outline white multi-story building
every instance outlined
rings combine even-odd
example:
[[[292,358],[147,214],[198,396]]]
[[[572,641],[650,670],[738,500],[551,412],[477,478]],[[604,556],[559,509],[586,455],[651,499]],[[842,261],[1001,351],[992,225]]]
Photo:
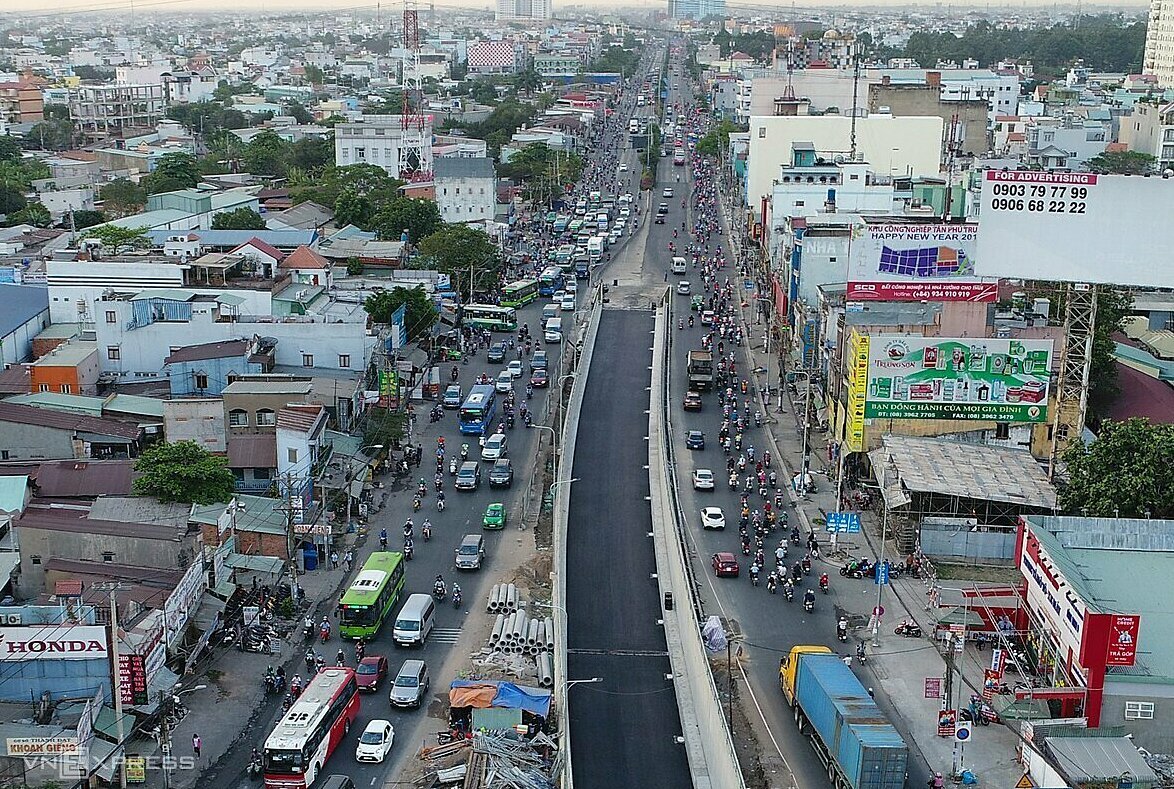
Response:
[[[552,18],[552,0],[497,0],[495,17],[497,21],[516,19],[526,19],[543,20]]]
[[[1135,104],[1131,115],[1122,119],[1120,139],[1129,146],[1129,150],[1154,156],[1159,170],[1163,171],[1174,168],[1174,103],[1152,103],[1139,101]]]
[[[1143,59],[1143,72],[1157,76],[1161,87],[1168,87],[1174,85],[1174,0],[1151,0]]]
[[[435,160],[433,169],[436,200],[442,219],[450,223],[488,223],[493,221],[496,207],[496,174],[491,160],[487,158],[442,157]]]
[[[352,122],[335,126],[335,165],[371,164],[381,167],[395,178],[412,171],[431,172],[434,165],[431,148],[432,124],[430,116],[414,116],[405,131],[400,115],[364,115]],[[412,161],[413,153],[417,151],[420,161]]]

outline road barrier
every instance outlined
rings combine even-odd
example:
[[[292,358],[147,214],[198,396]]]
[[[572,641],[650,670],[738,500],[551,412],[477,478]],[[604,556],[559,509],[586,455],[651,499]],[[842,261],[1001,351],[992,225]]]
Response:
[[[726,789],[745,786],[731,735],[701,637],[702,608],[684,538],[685,521],[677,497],[677,480],[671,440],[671,422],[668,397],[671,347],[670,291],[657,308],[654,336],[653,367],[649,424],[649,468],[653,532],[663,620],[686,750],[694,789]]]

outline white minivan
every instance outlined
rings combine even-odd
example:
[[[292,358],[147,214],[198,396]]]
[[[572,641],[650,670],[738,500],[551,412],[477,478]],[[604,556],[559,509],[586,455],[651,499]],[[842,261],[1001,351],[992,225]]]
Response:
[[[393,638],[396,644],[401,646],[424,645],[426,638],[433,628],[435,615],[435,605],[431,595],[417,593],[409,596],[397,615],[394,623]]]
[[[687,273],[687,260],[683,257],[673,257],[671,260],[671,272],[674,274],[683,274]]]
[[[546,323],[544,327],[544,341],[547,343],[559,343],[562,339],[562,322],[560,318],[550,318]]]

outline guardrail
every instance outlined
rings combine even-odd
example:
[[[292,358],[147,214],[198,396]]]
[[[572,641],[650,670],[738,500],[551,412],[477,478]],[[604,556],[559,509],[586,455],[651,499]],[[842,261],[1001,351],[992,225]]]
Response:
[[[573,789],[570,731],[567,703],[567,629],[565,599],[566,589],[566,538],[569,516],[570,485],[557,485],[554,492],[552,537],[553,569],[552,602],[555,614],[554,696],[558,711],[558,721],[562,767],[559,777],[561,789]],[[573,467],[578,422],[604,301],[601,287],[595,292],[591,305],[591,312],[580,342],[569,341],[562,354],[577,353],[578,358],[569,398],[563,416],[559,448],[563,458],[563,474],[569,474]],[[563,390],[558,385],[558,395],[561,401]]]
[[[668,399],[671,349],[671,295],[667,294],[657,310],[654,342],[648,450],[653,531],[658,580],[662,601],[665,632],[685,744],[694,789],[727,789],[745,786],[731,735],[700,635],[703,610],[691,563],[686,551],[686,521],[677,496],[677,481],[671,441],[671,423]],[[688,593],[689,605],[677,605],[676,598],[681,591]],[[673,595],[672,608],[667,606],[669,592]]]

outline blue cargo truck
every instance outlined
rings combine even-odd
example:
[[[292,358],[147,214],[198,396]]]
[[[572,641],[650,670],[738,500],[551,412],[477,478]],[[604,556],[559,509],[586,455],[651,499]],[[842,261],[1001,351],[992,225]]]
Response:
[[[835,789],[903,789],[907,775],[908,749],[902,738],[854,674],[841,658],[824,646],[795,646],[780,662],[780,688],[793,710],[801,733],[810,737]]]

